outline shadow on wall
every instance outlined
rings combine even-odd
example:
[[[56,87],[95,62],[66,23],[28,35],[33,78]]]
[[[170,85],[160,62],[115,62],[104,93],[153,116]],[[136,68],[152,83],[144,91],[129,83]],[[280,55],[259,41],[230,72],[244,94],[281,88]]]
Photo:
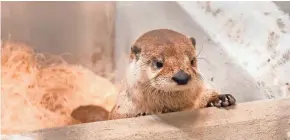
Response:
[[[281,10],[285,12],[290,14],[290,2],[288,1],[273,1]]]
[[[115,16],[115,2],[2,2],[1,13],[2,28],[1,33],[1,39],[23,42],[27,43],[35,48],[40,52],[45,52],[55,54],[60,54],[69,53],[72,55],[65,55],[64,57],[69,63],[81,64],[100,74],[107,73],[112,73],[113,67],[114,22]]]

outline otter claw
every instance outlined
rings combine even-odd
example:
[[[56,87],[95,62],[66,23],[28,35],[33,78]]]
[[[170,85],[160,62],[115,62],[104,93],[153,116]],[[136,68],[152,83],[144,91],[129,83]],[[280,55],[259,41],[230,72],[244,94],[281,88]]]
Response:
[[[211,107],[214,106],[219,108],[222,107],[227,107],[233,105],[235,105],[236,101],[236,99],[230,94],[220,94],[222,95],[218,95],[216,99],[209,102],[207,106],[207,107]]]
[[[142,112],[144,113],[140,113],[135,116],[137,117],[149,115],[151,114],[149,113]]]

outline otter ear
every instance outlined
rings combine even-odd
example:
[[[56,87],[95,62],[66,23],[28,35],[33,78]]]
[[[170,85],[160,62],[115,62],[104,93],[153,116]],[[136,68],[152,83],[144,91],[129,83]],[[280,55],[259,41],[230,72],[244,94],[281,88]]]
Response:
[[[134,44],[131,48],[131,53],[134,57],[135,55],[136,60],[138,60],[140,56],[141,50],[142,49],[136,46]]]
[[[194,37],[189,37],[190,40],[194,47],[194,49],[196,45],[196,41]]]

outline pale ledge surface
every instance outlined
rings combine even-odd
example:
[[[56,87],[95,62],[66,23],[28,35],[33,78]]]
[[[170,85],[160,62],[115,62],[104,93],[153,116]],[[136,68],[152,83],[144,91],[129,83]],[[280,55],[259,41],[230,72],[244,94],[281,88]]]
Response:
[[[22,136],[28,136],[36,140],[116,140],[131,140],[135,139],[142,140],[156,140],[189,139],[231,140],[241,140],[246,138],[253,140],[285,140],[290,139],[287,135],[290,131],[290,99],[284,99],[280,100],[272,100],[258,101],[240,104],[233,109],[224,110],[226,109],[209,108],[191,112],[184,112],[165,114],[158,116],[147,116],[143,117],[120,120],[107,121],[84,124],[61,128],[49,129],[42,130],[32,133],[23,134]]]

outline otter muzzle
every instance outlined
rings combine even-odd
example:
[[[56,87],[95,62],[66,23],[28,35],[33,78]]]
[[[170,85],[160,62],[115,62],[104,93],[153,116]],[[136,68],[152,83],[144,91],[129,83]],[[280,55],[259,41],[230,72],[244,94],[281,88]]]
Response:
[[[191,78],[191,76],[183,71],[184,70],[181,70],[177,72],[172,78],[173,82],[174,81],[179,85],[186,85]]]

